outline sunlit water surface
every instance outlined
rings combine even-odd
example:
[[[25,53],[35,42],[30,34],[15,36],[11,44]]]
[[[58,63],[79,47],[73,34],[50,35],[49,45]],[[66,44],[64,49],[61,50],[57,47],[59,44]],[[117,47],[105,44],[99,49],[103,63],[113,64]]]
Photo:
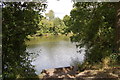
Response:
[[[29,46],[27,48],[27,52],[31,52],[36,54],[32,55],[31,54],[31,58],[32,58],[36,59],[31,63],[34,65],[35,65],[35,69],[37,74],[41,74],[39,73],[44,69],[56,68],[63,67],[67,67],[73,65],[77,62],[82,62],[84,59],[84,48],[83,48],[81,53],[78,53],[78,50],[80,49],[76,48],[76,44],[71,42],[69,38],[70,37],[62,36],[51,36],[49,37],[43,37],[31,39],[30,41],[26,42]],[[36,55],[37,54],[39,55]]]

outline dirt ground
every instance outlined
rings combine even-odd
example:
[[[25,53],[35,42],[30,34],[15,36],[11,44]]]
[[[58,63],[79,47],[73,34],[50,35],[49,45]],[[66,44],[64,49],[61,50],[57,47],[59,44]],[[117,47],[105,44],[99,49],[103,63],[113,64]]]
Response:
[[[104,69],[94,70],[85,70],[82,72],[80,72],[76,70],[72,67],[66,67],[62,68],[58,68],[52,69],[43,70],[41,74],[39,76],[42,80],[57,79],[71,80],[69,79],[77,80],[75,79],[80,80],[120,80],[120,67],[105,68]]]

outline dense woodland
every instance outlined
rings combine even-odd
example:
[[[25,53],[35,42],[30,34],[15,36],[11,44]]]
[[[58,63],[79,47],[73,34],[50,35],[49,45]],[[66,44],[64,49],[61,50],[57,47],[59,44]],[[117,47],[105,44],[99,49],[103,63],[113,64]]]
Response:
[[[67,27],[68,25],[67,32],[72,31],[74,35],[71,38],[72,41],[75,42],[79,42],[79,45],[76,45],[81,48],[81,47],[85,47],[86,49],[86,58],[88,62],[92,63],[101,62],[102,58],[107,58],[105,57],[111,56],[111,58],[116,58],[120,59],[117,57],[119,56],[118,53],[120,53],[120,44],[119,40],[120,34],[119,22],[117,22],[117,20],[119,17],[119,11],[120,5],[118,5],[119,3],[83,3],[77,2],[79,3],[74,4],[74,9],[71,11],[70,16],[66,15],[63,20],[65,23]],[[114,59],[110,59],[112,60]]]
[[[60,18],[55,17],[54,12],[51,10],[43,16],[41,13],[46,10],[46,5],[48,5],[43,2],[39,3],[33,2],[3,2],[2,5],[2,31],[3,29],[2,36],[2,40],[3,48],[2,52],[3,54],[2,59],[3,57],[3,78],[15,78],[13,79],[21,78],[25,78],[36,77],[35,70],[32,68],[35,67],[29,63],[33,61],[28,58],[29,55],[34,53],[27,53],[26,50],[27,45],[25,43],[26,40],[30,40],[28,36],[34,37],[38,37],[48,35],[52,35],[67,34],[72,32],[72,36],[70,37],[72,42],[76,42],[80,43],[76,46],[80,48],[85,47],[86,51],[85,56],[85,60],[79,67],[83,68],[86,63],[90,65],[99,64],[104,63],[104,60],[108,60],[107,64],[108,66],[118,64],[119,66],[120,62],[120,2],[112,3],[94,3],[92,2],[88,3],[84,2],[80,2],[74,3],[73,8],[70,13],[70,15],[65,15],[62,21]],[[83,67],[80,66],[82,65]]]
[[[3,26],[2,30],[3,30],[2,34],[3,48],[3,65],[4,63],[3,70],[3,78],[22,78],[26,77],[24,78],[34,77],[36,76],[35,71],[30,63],[31,61],[28,57],[28,56],[33,53],[27,53],[26,50],[25,40],[26,40],[28,35],[32,35],[36,33],[36,32],[39,28],[38,24],[39,24],[40,21],[42,16],[41,13],[46,7],[47,6],[43,3],[25,2],[24,3],[20,2],[6,2],[1,4],[3,4],[2,14],[3,14],[2,20]]]

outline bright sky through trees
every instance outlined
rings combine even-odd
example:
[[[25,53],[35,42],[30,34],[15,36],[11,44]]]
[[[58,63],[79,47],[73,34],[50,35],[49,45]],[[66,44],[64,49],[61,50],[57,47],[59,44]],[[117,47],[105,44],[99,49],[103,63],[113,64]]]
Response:
[[[62,19],[66,14],[69,15],[72,8],[72,6],[73,2],[70,0],[58,0],[60,1],[56,0],[48,0],[48,6],[46,12],[50,11],[48,10],[53,10],[55,14],[55,17],[58,17]]]

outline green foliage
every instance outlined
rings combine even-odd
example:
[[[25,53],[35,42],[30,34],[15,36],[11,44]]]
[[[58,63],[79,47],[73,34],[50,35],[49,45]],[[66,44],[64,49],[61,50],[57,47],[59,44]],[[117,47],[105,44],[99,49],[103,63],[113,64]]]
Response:
[[[114,39],[115,27],[114,29],[115,21],[115,7],[112,5],[115,3],[87,3],[79,2],[74,5],[74,9],[71,11],[70,15],[70,19],[66,22],[66,26],[68,26],[68,30],[73,32],[74,34],[71,38],[72,41],[75,42],[79,42],[79,44],[77,45],[79,48],[84,47],[86,48],[86,52],[85,57],[86,55],[86,60],[91,63],[95,63],[100,61],[107,56],[108,56],[114,52],[114,46],[115,48],[114,41],[115,43]],[[68,25],[69,23],[69,27]]]
[[[51,10],[50,9],[49,13],[46,13],[47,15],[46,17],[43,17],[39,24],[39,30],[38,30],[36,35],[41,36],[47,33],[50,34],[58,35],[59,33],[63,34],[65,30],[66,27],[64,23],[61,19],[57,17],[53,17],[49,16],[48,15],[48,14],[52,13],[52,16],[54,12]]]
[[[112,54],[111,56],[110,54],[111,63],[115,63],[120,64],[120,55],[118,54]]]
[[[3,35],[2,39],[3,43],[3,78],[24,78],[35,77],[36,75],[32,65],[31,66],[31,62],[32,60],[28,57],[33,53],[27,53],[26,50],[25,40],[26,40],[28,35],[32,35],[35,34],[36,30],[38,30],[38,24],[40,20],[41,17],[40,12],[42,10],[44,10],[42,3],[26,2],[4,2],[2,11],[3,16],[2,19],[3,23],[2,27],[3,25],[2,31],[3,29]]]
[[[55,11],[51,10],[49,12],[45,14],[46,16],[49,20],[53,20],[55,16],[54,12]]]
[[[63,21],[66,26],[65,32],[68,33],[71,31],[68,29],[71,24],[69,23],[71,23],[70,20],[71,22],[70,17],[71,16],[65,15],[63,19]]]
[[[53,20],[53,24],[55,29],[54,30],[54,34],[63,33],[64,33],[65,27],[64,23],[63,22],[60,18],[56,18]]]

